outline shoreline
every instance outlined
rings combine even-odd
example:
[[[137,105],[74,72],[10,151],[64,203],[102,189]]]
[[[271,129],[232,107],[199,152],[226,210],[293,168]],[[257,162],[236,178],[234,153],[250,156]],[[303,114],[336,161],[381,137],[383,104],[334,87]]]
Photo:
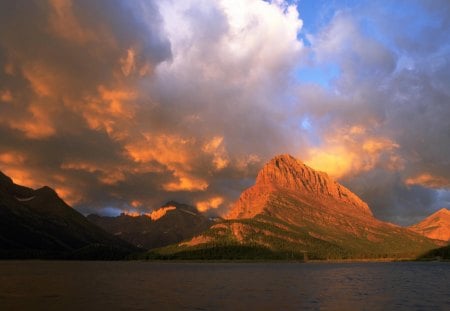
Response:
[[[276,263],[299,264],[319,264],[323,263],[338,264],[365,263],[384,263],[407,262],[431,262],[450,263],[450,259],[440,259],[432,258],[428,259],[400,258],[365,259],[343,259],[317,260],[310,260],[306,261],[298,260],[294,260],[254,259],[256,260],[248,259],[210,259],[151,259],[147,260],[143,259],[117,260],[80,260],[50,259],[41,259],[37,258],[19,259],[5,258],[7,259],[0,258],[0,262],[115,262],[120,263],[131,262],[154,263],[203,263],[207,264],[212,263]]]

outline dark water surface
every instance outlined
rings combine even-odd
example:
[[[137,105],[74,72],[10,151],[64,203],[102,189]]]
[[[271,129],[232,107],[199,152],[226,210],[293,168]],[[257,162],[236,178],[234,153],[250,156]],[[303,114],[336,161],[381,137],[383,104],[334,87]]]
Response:
[[[144,262],[88,262],[34,261],[0,261],[0,310],[450,310],[450,263],[431,262],[427,263],[309,263],[305,264],[287,263],[166,263]]]

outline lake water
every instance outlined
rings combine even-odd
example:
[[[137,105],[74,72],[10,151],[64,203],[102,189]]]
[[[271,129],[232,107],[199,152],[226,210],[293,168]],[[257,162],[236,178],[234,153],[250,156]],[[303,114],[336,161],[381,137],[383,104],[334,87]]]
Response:
[[[450,263],[429,262],[379,263],[218,263],[127,262],[0,261],[0,310],[228,310],[450,310]]]

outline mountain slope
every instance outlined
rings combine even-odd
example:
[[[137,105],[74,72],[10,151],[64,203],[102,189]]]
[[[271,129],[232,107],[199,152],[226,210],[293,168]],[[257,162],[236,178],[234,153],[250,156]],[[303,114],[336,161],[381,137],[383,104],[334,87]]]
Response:
[[[150,249],[176,243],[189,238],[206,230],[211,226],[212,222],[207,218],[197,211],[197,209],[191,206],[170,201],[159,209],[154,211],[150,215],[132,216],[122,214],[117,217],[106,217],[95,215],[89,215],[88,220],[104,229],[104,230],[113,234],[135,245],[146,249]]]
[[[90,223],[86,218],[66,204],[63,200],[59,198],[55,191],[48,187],[44,187],[36,190],[14,184],[10,178],[0,172],[0,257],[23,258],[33,257],[50,258],[105,258],[120,257],[136,249],[129,244],[107,233],[98,227]]]
[[[227,220],[213,226],[206,232],[188,241],[156,251],[154,255],[173,257],[240,258],[252,258],[252,248],[259,254],[268,254],[275,258],[301,258],[305,257],[320,259],[397,257],[395,258],[414,257],[436,247],[432,241],[407,229],[377,220],[373,216],[367,204],[349,190],[335,181],[324,173],[315,171],[289,155],[280,155],[268,162],[258,174],[255,185],[244,191],[227,216]]]
[[[420,222],[408,228],[416,232],[429,238],[434,239],[445,241],[450,241],[450,210],[443,208],[429,216]]]

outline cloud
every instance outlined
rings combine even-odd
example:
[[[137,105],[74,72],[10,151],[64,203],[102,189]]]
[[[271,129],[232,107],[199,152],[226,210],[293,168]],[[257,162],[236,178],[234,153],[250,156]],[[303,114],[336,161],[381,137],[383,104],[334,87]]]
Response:
[[[408,185],[419,185],[430,188],[441,189],[446,189],[450,188],[450,181],[442,177],[438,177],[431,175],[427,173],[423,173],[414,177],[408,178],[405,180],[405,184]]]
[[[450,110],[443,106],[450,101],[450,94],[442,85],[450,83],[450,78],[447,74],[450,64],[448,54],[450,47],[439,35],[432,35],[436,30],[445,28],[448,23],[449,5],[442,3],[441,9],[417,0],[405,15],[398,15],[399,3],[396,7],[371,4],[339,11],[320,32],[310,37],[312,44],[309,51],[315,65],[320,66],[330,62],[337,66],[339,73],[328,88],[307,84],[299,85],[298,94],[300,101],[298,108],[300,115],[306,115],[310,124],[309,135],[309,146],[300,152],[312,166],[328,170],[368,202],[375,214],[385,219],[408,225],[420,216],[426,216],[431,210],[448,204],[434,189],[442,186],[442,191],[449,191],[448,183],[450,179],[448,155],[450,151],[447,144],[450,125],[444,120],[450,118]],[[421,13],[420,18],[410,12]]]
[[[172,198],[190,203],[207,202],[204,209],[224,207],[223,202],[230,203],[255,174],[261,162],[291,144],[284,136],[283,113],[273,106],[284,104],[277,92],[284,93],[290,84],[282,79],[301,56],[302,43],[296,39],[302,24],[295,7],[279,1],[273,3],[253,0],[237,4],[233,1],[132,1],[88,1],[51,0],[2,3],[0,13],[4,26],[1,30],[0,59],[3,71],[0,76],[2,84],[0,114],[1,168],[18,182],[35,187],[46,184],[55,188],[61,196],[83,212],[114,209],[147,211]],[[11,163],[11,157],[18,154],[23,155],[17,163]],[[260,133],[266,133],[266,140],[260,140]]]
[[[224,201],[223,197],[217,196],[218,197],[213,197],[208,200],[204,201],[200,201],[196,203],[196,206],[199,212],[204,212],[211,209],[216,209],[220,207],[220,205],[222,205]]]
[[[142,1],[64,0],[32,1],[1,1],[0,61],[0,168],[20,183],[35,187],[49,185],[83,213],[129,211],[147,213],[169,200],[177,200],[195,205],[209,213],[223,213],[245,188],[251,185],[263,163],[278,153],[292,153],[314,167],[329,172],[367,200],[376,214],[393,221],[407,223],[441,205],[448,204],[449,159],[449,97],[449,48],[445,35],[448,28],[449,5],[444,1],[436,5],[416,0],[405,14],[399,15],[394,6],[367,2],[358,6],[339,9],[316,32],[304,34],[301,2],[275,1],[249,0],[182,1],[166,0]],[[305,82],[297,76],[303,68],[313,68],[327,79],[327,83]],[[327,68],[333,68],[333,75],[326,73]],[[302,37],[309,38],[305,46]]]

